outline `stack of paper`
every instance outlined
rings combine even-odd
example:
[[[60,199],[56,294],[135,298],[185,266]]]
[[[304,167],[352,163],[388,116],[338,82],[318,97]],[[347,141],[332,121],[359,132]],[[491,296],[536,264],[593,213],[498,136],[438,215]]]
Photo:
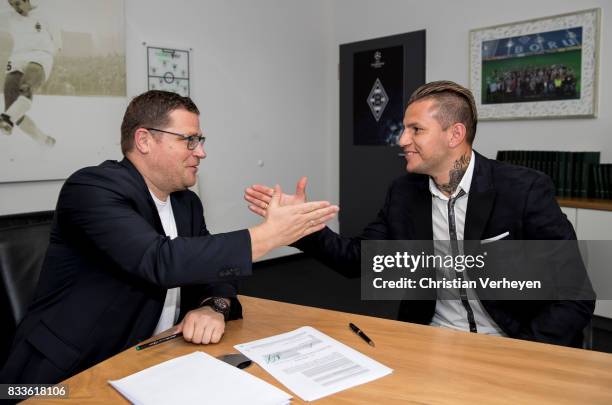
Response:
[[[393,370],[324,334],[311,327],[302,327],[294,331],[235,346],[235,348],[257,363],[279,381],[301,398],[307,401],[312,401],[348,388],[374,380],[391,373]]]
[[[125,397],[134,404],[220,404],[267,404],[272,405],[289,404],[291,396],[270,384],[246,372],[214,358],[202,352],[195,352],[162,363],[121,379],[108,382]]]

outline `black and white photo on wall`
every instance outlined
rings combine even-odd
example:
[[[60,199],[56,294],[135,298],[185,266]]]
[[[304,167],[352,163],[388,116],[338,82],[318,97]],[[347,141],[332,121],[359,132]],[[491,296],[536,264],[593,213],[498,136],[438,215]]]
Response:
[[[396,145],[402,129],[403,108],[404,98],[403,90],[404,62],[404,49],[403,45],[368,50],[355,53],[353,63],[354,69],[353,92],[354,145]]]
[[[99,163],[101,159],[121,154],[116,133],[125,104],[126,84],[124,0],[56,0],[52,1],[16,0],[12,1],[0,1],[0,73],[0,89],[3,93],[0,99],[0,183],[65,179],[77,168]]]

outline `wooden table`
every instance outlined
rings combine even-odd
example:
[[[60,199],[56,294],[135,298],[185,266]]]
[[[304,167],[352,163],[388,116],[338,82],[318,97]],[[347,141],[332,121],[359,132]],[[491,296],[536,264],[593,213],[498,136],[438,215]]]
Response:
[[[219,344],[203,346],[190,344],[178,339],[141,351],[131,348],[62,382],[69,385],[69,399],[57,399],[46,403],[125,403],[124,398],[106,382],[111,379],[118,379],[172,358],[200,350],[215,356],[235,351],[232,346],[310,325],[395,370],[392,374],[377,380],[316,401],[317,404],[494,404],[550,403],[555,404],[612,404],[612,355],[603,353],[469,333],[289,304],[243,296],[244,320],[228,322],[224,337]],[[290,393],[288,389],[281,385],[255,363],[245,370]],[[376,344],[375,349],[369,346],[349,330],[348,322],[356,323]],[[295,395],[292,403],[305,403]]]

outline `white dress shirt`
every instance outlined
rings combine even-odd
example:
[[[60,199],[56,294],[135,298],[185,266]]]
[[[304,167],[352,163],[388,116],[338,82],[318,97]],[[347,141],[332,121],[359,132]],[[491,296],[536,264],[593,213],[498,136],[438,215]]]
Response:
[[[180,313],[180,287],[176,287],[168,290],[166,296],[163,308],[157,325],[153,333],[155,335],[173,326],[176,322]],[[156,206],[164,231],[169,238],[173,239],[178,237],[175,219],[173,215],[171,200],[169,196],[165,202],[158,199],[151,191],[151,195]]]
[[[460,330],[469,331],[469,324],[466,310],[461,302],[459,290],[451,288],[441,288],[437,290],[438,298],[436,302],[435,313],[430,325],[452,328]],[[432,220],[435,255],[445,255],[450,254],[450,238],[448,212],[448,204],[449,198],[441,191],[437,187],[434,181],[430,177],[429,188],[432,195]],[[472,150],[470,163],[457,188],[451,196],[453,198],[457,196],[462,189],[466,194],[457,199],[454,206],[457,237],[458,241],[464,240],[465,221],[470,189],[475,165],[475,155]],[[478,332],[491,335],[506,336],[503,332],[482,306],[474,289],[466,289],[469,302],[473,312]],[[445,276],[448,280],[453,278],[452,269],[437,269],[438,280]],[[467,278],[467,273],[463,272],[461,276],[465,281]],[[444,241],[438,244],[434,241]]]

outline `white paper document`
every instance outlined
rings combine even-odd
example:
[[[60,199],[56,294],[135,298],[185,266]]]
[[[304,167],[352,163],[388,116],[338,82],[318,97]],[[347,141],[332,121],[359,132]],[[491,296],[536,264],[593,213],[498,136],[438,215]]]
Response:
[[[393,370],[326,335],[311,327],[306,326],[290,332],[251,342],[234,346],[239,351],[257,363],[279,381],[305,401],[313,401],[351,387],[366,383],[392,373]]]
[[[202,352],[195,352],[190,354],[172,359],[121,379],[108,382],[126,398],[134,404],[233,404],[267,404],[271,405],[289,404],[291,396],[274,386],[244,371],[230,365]]]

